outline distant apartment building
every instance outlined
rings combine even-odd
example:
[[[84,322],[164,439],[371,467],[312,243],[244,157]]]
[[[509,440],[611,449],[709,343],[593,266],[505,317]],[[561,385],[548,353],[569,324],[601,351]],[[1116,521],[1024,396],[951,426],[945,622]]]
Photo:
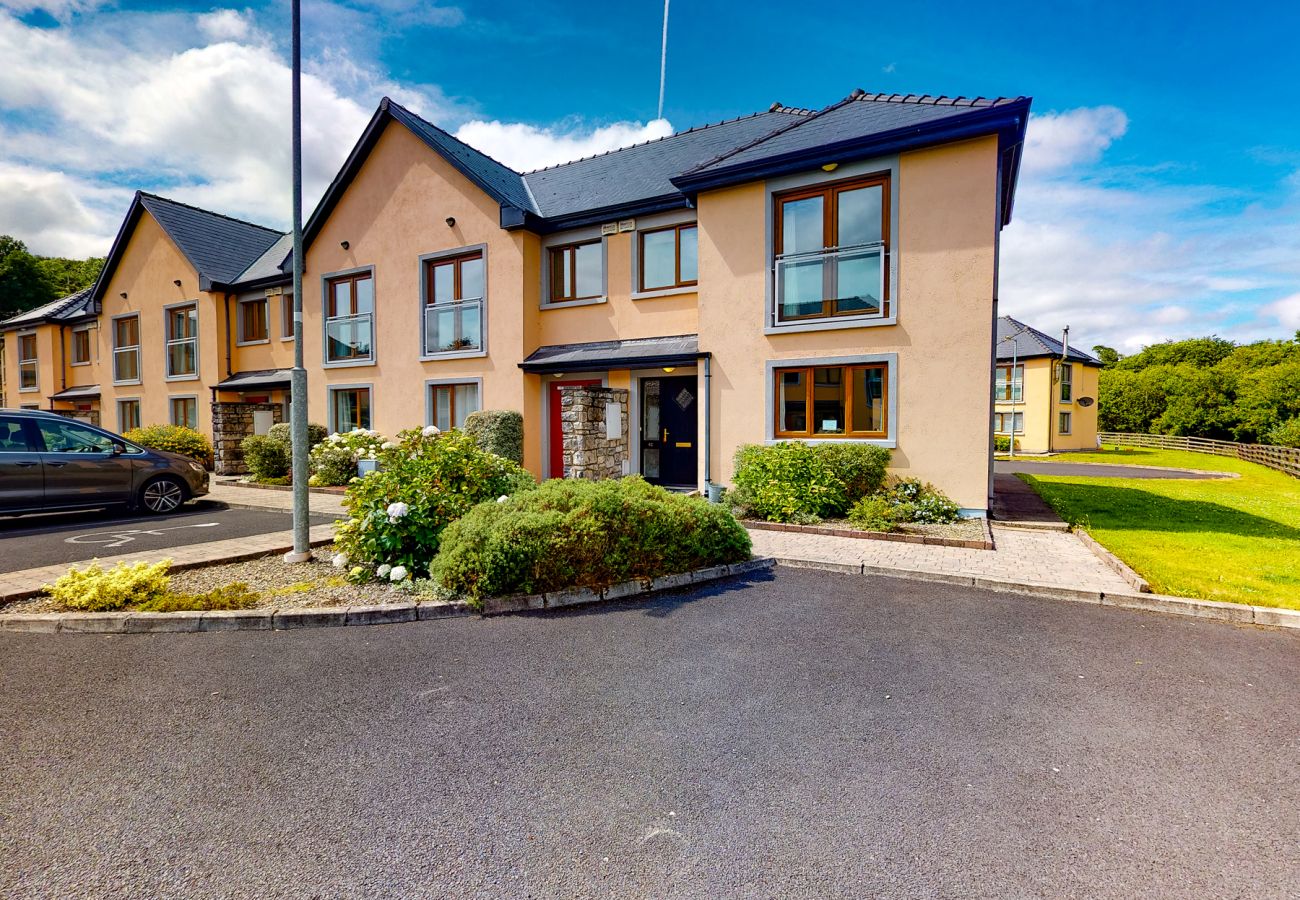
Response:
[[[1002,316],[998,320],[994,399],[993,433],[1010,441],[1014,437],[1016,451],[1032,453],[1095,449],[1097,445],[1098,379],[1102,364],[1099,360],[1011,317]]]

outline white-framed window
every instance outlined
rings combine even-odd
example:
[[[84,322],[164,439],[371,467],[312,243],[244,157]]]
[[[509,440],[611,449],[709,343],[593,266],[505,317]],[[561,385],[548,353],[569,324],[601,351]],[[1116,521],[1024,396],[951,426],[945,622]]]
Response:
[[[997,434],[1009,434],[1013,431],[1018,434],[1024,434],[1023,417],[1023,412],[994,412],[994,429]]]
[[[426,257],[422,260],[423,272],[422,354],[426,357],[444,355],[478,355],[484,350],[484,337],[486,290],[486,249],[479,247],[460,252]]]
[[[197,304],[186,304],[166,308],[165,313],[165,338],[166,378],[192,378],[197,376],[198,344],[198,311]]]
[[[1024,367],[1021,363],[1014,367],[1014,374],[1011,365],[998,365],[996,370],[994,398],[996,402],[1011,402],[1018,403],[1023,402]]]
[[[255,297],[240,300],[238,304],[238,344],[256,344],[269,342],[269,306],[267,297]]]
[[[1059,367],[1060,402],[1065,403],[1072,402],[1072,387],[1073,365],[1069,363],[1061,363]]]
[[[375,304],[373,271],[368,269],[358,272],[330,277],[325,280],[325,346],[324,355],[326,365],[352,365],[373,363],[375,358],[373,337]]]
[[[198,415],[197,398],[192,396],[174,396],[169,399],[169,410],[171,424],[198,430]]]
[[[480,385],[476,380],[469,382],[432,382],[428,384],[427,421],[441,430],[463,427],[466,417],[471,413],[481,410]]]
[[[77,366],[88,365],[92,362],[93,348],[92,335],[93,325],[88,324],[74,328],[71,334],[70,365]]]
[[[18,392],[30,392],[39,390],[37,337],[35,333],[19,334],[17,341],[18,379]]]
[[[115,383],[139,383],[141,379],[140,364],[140,331],[138,313],[113,318],[113,378]]]
[[[342,434],[359,428],[368,429],[372,427],[371,404],[371,388],[367,385],[349,385],[329,388],[329,409],[330,427],[332,431]]]
[[[1067,435],[1071,434],[1072,426],[1072,413],[1063,411],[1059,413],[1058,422],[1058,430],[1061,435]]]
[[[141,401],[137,398],[123,399],[117,401],[117,419],[119,434],[141,427]]]

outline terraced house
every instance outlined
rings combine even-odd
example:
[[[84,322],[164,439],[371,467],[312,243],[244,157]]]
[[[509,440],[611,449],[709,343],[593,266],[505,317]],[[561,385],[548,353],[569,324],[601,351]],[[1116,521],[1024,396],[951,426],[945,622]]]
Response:
[[[527,467],[539,476],[640,474],[675,488],[727,482],[738,445],[786,439],[871,442],[893,448],[895,470],[934,482],[974,515],[987,509],[999,233],[1009,221],[1030,101],[855,93],[818,111],[784,106],[529,174],[513,171],[385,98],[306,226],[304,300],[311,416],[338,430],[365,425],[389,433],[418,424],[459,425],[473,409],[517,409],[525,417]],[[250,413],[280,415],[293,321],[282,314],[288,262],[281,234],[186,208],[142,195],[92,296],[100,312],[100,353],[120,352],[110,334],[148,274],[150,308],[140,334],[146,419],[158,419],[182,391],[195,395],[199,421],[211,415],[246,428]],[[181,389],[164,368],[193,328],[196,377]],[[241,237],[198,240],[200,218]],[[175,308],[193,309],[198,324],[171,323]],[[188,227],[158,221],[175,211]]]

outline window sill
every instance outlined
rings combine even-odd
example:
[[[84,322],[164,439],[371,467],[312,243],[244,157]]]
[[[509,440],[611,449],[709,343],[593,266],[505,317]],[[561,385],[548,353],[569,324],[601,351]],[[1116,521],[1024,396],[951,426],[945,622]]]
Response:
[[[164,381],[169,383],[174,382],[196,381],[200,379],[200,377],[196,372],[195,374],[170,376],[165,376]]]
[[[773,334],[792,333],[831,330],[844,330],[897,325],[897,316],[894,314],[887,317],[860,318],[854,317],[815,319],[793,322],[779,325],[765,324],[764,333],[769,335]]]
[[[19,388],[17,393],[40,393],[40,389],[39,384],[38,386],[25,388]]]
[[[603,295],[602,296],[577,300],[559,301],[555,302],[551,301],[544,301],[539,305],[542,310],[562,309],[602,304],[607,302],[607,296]]]
[[[281,342],[291,342],[295,340],[293,334],[288,336],[282,336],[280,339]]]
[[[434,362],[442,360],[450,360],[474,358],[484,358],[488,356],[487,349],[479,349],[477,350],[449,351],[422,355],[418,358],[420,362]]]
[[[69,363],[70,367],[82,367],[91,365],[91,361],[74,362]]]
[[[691,285],[691,286],[667,288],[645,291],[636,291],[631,294],[631,300],[655,299],[656,298],[689,295],[697,295],[699,291],[698,285]]]
[[[770,445],[784,442],[797,441],[811,445],[830,444],[856,444],[880,446],[893,449],[897,447],[897,440],[893,438],[818,438],[788,437],[786,438],[767,438],[765,444]]]
[[[325,361],[322,364],[322,368],[347,368],[373,366],[377,364],[375,360],[372,356],[371,358],[353,360]]]
[[[116,386],[140,386],[143,382],[139,379],[134,380],[115,380],[111,383]]]
[[[250,341],[236,341],[236,346],[238,347],[262,345],[271,343],[268,337],[267,339],[254,340]]]

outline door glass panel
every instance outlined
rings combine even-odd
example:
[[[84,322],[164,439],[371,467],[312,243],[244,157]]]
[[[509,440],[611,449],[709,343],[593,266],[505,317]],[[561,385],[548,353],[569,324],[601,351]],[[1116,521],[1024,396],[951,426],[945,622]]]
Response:
[[[484,297],[484,261],[482,257],[464,260],[461,264],[461,299],[476,299]]]
[[[845,391],[843,381],[843,368],[814,368],[813,373],[813,434],[843,434],[845,419]]]
[[[884,370],[879,368],[852,369],[852,402],[853,412],[852,431],[857,432],[883,432],[885,423],[884,390]]]
[[[374,311],[374,300],[373,281],[369,276],[355,281],[356,307],[355,313],[370,313]]]
[[[660,441],[660,383],[658,379],[643,380],[643,417],[642,424],[643,440],[652,441]]]
[[[576,296],[580,298],[600,296],[603,290],[602,259],[603,255],[601,242],[581,245],[575,249],[576,257]]]
[[[779,375],[779,387],[780,431],[792,433],[802,433],[807,431],[806,390],[805,371],[786,371]]]
[[[643,243],[643,287],[648,290],[673,286],[676,282],[676,261],[675,257],[676,231],[671,229],[642,235]]]
[[[837,222],[838,232],[837,241],[839,248],[878,242],[882,240],[882,185],[873,185],[866,187],[843,191],[837,194]]]
[[[682,282],[694,282],[698,280],[698,250],[697,227],[681,228],[679,237],[680,247],[680,277]]]
[[[782,204],[782,254],[800,253],[820,250],[825,248],[823,229],[823,197],[817,196],[798,200],[787,201]]]

